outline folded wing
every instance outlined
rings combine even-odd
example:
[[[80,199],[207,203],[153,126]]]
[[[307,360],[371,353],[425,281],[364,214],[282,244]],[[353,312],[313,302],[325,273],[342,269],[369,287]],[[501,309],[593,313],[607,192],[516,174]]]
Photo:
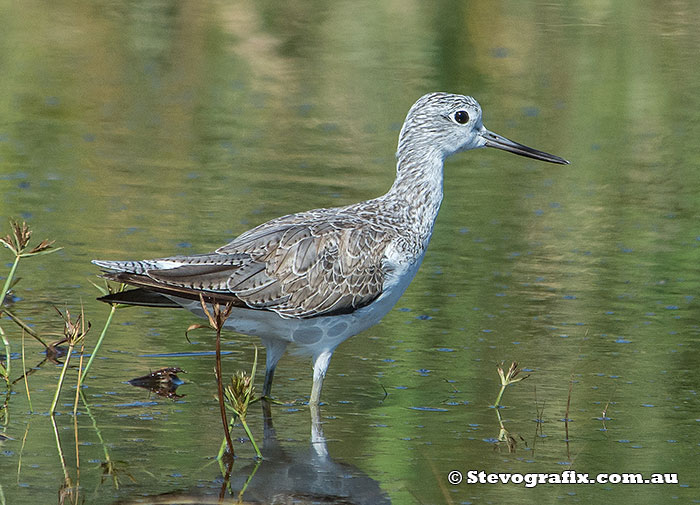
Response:
[[[283,317],[304,318],[351,312],[369,304],[381,294],[384,281],[384,254],[389,238],[386,231],[369,223],[350,222],[337,214],[333,220],[321,219],[315,222],[285,222],[281,219],[264,224],[245,233],[211,254],[167,258],[137,262],[114,262],[94,261],[98,265],[112,272],[104,274],[109,278],[173,296],[196,298],[201,294],[208,300],[230,301],[237,305],[254,309],[274,311]]]

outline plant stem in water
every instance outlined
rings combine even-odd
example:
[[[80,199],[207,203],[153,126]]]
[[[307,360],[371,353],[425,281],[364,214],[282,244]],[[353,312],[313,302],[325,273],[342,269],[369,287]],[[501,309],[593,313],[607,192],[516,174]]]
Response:
[[[98,339],[85,368],[83,371],[78,383],[78,388],[80,388],[83,381],[87,378],[87,374],[91,366],[93,361],[97,355],[107,331],[107,330],[111,323],[113,316],[116,311],[116,305],[111,305],[111,309],[102,331]]]
[[[27,370],[25,362],[25,331],[22,332],[21,347],[22,367],[24,371],[23,377],[24,377],[25,388],[26,390],[30,412],[33,412],[33,408],[31,400],[30,389],[29,391],[28,383]]]
[[[65,377],[66,372],[70,362],[71,355],[73,350],[74,344],[70,342],[68,349],[62,370],[59,379],[56,390],[51,407],[49,412],[52,417],[55,412],[55,410]]]
[[[14,262],[4,284],[2,291],[0,294],[0,306],[1,308],[12,283],[13,279],[15,273],[21,256],[20,255],[16,255]]]

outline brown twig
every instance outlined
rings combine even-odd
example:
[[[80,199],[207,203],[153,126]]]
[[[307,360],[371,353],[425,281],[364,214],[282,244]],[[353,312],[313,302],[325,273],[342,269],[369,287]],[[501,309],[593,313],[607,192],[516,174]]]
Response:
[[[211,327],[216,333],[216,357],[215,370],[217,382],[218,397],[221,417],[226,440],[230,455],[234,456],[234,449],[229,430],[229,425],[226,413],[221,366],[221,331],[226,320],[229,316],[233,307],[231,303],[227,303],[222,311],[219,303],[212,303],[212,311],[209,310],[201,293],[200,296],[200,301],[202,308],[208,319]]]

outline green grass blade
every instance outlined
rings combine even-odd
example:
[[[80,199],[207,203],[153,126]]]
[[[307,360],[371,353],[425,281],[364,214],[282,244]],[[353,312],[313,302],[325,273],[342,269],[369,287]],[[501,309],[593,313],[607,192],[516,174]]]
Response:
[[[80,380],[78,384],[79,389],[87,377],[88,372],[91,367],[94,360],[98,353],[111,322],[117,307],[116,305],[111,305],[110,312],[99,337],[93,350],[86,366],[82,373]]]
[[[0,309],[3,304],[7,294],[12,284],[13,279],[21,256],[16,256],[13,264],[7,277],[1,292],[0,293]]]

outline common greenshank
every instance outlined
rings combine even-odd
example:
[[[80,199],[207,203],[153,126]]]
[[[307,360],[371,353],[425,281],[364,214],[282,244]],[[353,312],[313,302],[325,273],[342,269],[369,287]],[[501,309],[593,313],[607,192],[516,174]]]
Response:
[[[231,303],[234,308],[224,327],[239,333],[258,336],[266,348],[266,372],[262,394],[269,397],[276,365],[290,343],[313,358],[313,383],[309,404],[318,406],[323,382],[333,352],[340,343],[378,323],[396,303],[414,277],[424,257],[443,196],[443,164],[447,157],[458,152],[483,147],[492,147],[545,162],[568,164],[565,159],[523,145],[487,130],[483,125],[481,107],[472,97],[445,93],[431,93],[423,96],[410,108],[399,135],[396,178],[388,192],[381,197],[342,207],[314,209],[273,219],[248,231],[211,253],[137,261],[92,261],[104,270],[103,277],[137,287],[133,290],[104,297],[105,301],[139,305],[183,307],[204,318],[199,295],[208,303]]]

